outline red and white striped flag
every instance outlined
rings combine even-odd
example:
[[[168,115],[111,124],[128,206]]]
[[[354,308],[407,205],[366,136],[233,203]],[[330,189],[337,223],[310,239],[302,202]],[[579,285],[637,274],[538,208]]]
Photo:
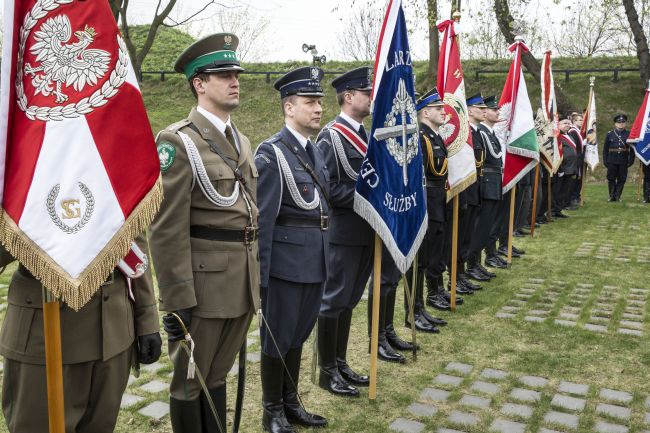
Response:
[[[468,111],[466,103],[463,71],[461,65],[456,24],[452,19],[438,23],[438,28],[442,34],[437,79],[437,88],[439,95],[443,98],[448,119],[447,123],[440,127],[440,132],[448,151],[448,177],[449,189],[447,193],[447,200],[451,199],[476,181],[475,159],[472,144],[472,138],[469,128]]]
[[[584,139],[585,147],[585,161],[593,172],[599,162],[599,157],[596,126],[597,119],[595,95],[593,87],[595,78],[591,77],[589,97],[588,103],[583,118],[583,124],[581,128],[581,134]]]
[[[137,80],[130,63],[126,46],[120,35],[107,1],[80,2],[71,0],[5,0],[5,15],[0,107],[0,170],[5,170],[0,182],[1,211],[0,238],[7,249],[55,295],[74,309],[79,309],[88,301],[108,275],[130,251],[133,239],[145,230],[157,211],[162,195],[159,160]]]
[[[544,165],[551,173],[555,173],[559,167],[562,161],[561,146],[558,145],[559,127],[559,119],[557,111],[557,106],[554,88],[554,82],[552,70],[551,51],[547,49],[543,59],[541,71],[541,103],[544,116],[544,122],[552,124],[553,133],[551,137],[546,137],[543,143],[540,143],[540,148],[541,160]]]

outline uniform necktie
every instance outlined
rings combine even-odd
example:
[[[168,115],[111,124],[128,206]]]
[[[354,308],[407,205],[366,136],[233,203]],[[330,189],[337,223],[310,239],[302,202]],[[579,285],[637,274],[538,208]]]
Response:
[[[311,160],[312,167],[316,166],[315,165],[316,158],[315,157],[314,149],[312,144],[308,139],[305,149],[308,155]]]
[[[363,125],[360,125],[359,131],[359,135],[367,144],[368,140],[367,134]]]
[[[227,140],[231,145],[237,154],[239,154],[239,150],[238,150],[231,126],[230,125],[226,125],[225,132],[225,136]]]

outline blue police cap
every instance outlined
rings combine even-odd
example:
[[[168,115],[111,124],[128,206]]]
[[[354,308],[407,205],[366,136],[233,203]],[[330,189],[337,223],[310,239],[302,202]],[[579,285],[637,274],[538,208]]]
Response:
[[[617,123],[627,122],[628,119],[627,115],[623,114],[617,114],[614,118],[614,122]]]
[[[499,108],[497,99],[495,95],[493,95],[485,98],[484,97],[484,102],[487,108],[493,109],[497,109]]]
[[[468,107],[473,106],[479,108],[486,108],[486,106],[482,96],[479,92],[478,94],[472,96],[466,99],[466,103]]]
[[[418,99],[416,103],[416,110],[419,111],[428,106],[439,106],[444,104],[443,101],[438,93],[435,87]]]
[[[369,67],[361,67],[345,73],[337,77],[332,81],[332,85],[336,90],[337,93],[341,93],[350,90],[372,90],[372,79],[371,81],[372,69]]]
[[[324,74],[321,68],[313,67],[302,67],[289,72],[277,80],[274,84],[274,88],[280,92],[281,99],[293,95],[304,96],[316,96],[320,97],[325,96],[321,87],[321,81]]]

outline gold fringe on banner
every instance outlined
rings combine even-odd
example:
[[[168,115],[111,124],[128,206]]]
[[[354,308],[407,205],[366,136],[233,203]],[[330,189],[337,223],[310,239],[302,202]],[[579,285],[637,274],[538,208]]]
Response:
[[[465,179],[455,185],[447,191],[446,198],[447,202],[450,202],[453,198],[455,196],[459,194],[467,188],[472,184],[478,181],[477,178],[476,172],[474,172]]]
[[[42,283],[58,299],[64,302],[76,311],[80,309],[89,301],[116,266],[126,255],[131,247],[131,242],[149,226],[159,209],[163,196],[162,178],[160,174],[152,188],[131,213],[124,224],[78,278],[73,278],[56,263],[52,259],[48,254],[23,233],[3,209],[0,221],[0,240],[10,253]]]

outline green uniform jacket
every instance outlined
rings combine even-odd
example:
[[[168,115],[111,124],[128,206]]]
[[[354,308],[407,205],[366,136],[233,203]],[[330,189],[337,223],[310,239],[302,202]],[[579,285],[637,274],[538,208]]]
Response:
[[[151,334],[159,331],[159,321],[150,269],[141,277],[132,281],[132,288],[136,303],[130,301],[126,279],[116,268],[112,284],[103,284],[88,303],[77,312],[63,304],[60,311],[63,364],[73,364],[98,360],[105,361],[126,350],[132,345],[136,336]],[[42,298],[42,285],[21,264],[17,271],[13,273],[8,292],[8,305],[0,336],[0,354],[6,358],[21,362],[35,364],[45,364]],[[5,266],[15,260],[4,248],[0,246],[0,266]],[[143,235],[138,242],[143,251],[147,251],[145,240]]]
[[[207,119],[193,108],[186,120],[171,125],[157,136],[158,151],[165,150],[165,158],[160,157],[163,176],[164,199],[159,213],[152,224],[150,232],[150,245],[160,291],[160,310],[171,311],[194,307],[193,315],[206,318],[235,318],[259,308],[259,262],[257,241],[247,246],[242,242],[233,242],[206,240],[190,236],[190,226],[200,226],[220,229],[243,230],[250,222],[249,211],[241,189],[236,202],[228,207],[215,205],[206,197],[193,173],[185,146],[177,131],[184,133],[192,139],[203,163],[207,177],[219,196],[231,196],[236,182],[234,172],[219,155],[211,151],[206,139],[214,141],[239,169],[252,196],[249,200],[254,227],[258,222],[258,211],[256,203],[257,180],[258,174],[248,139],[237,131],[240,147],[239,156],[222,133]],[[198,132],[189,127],[192,123]]]

